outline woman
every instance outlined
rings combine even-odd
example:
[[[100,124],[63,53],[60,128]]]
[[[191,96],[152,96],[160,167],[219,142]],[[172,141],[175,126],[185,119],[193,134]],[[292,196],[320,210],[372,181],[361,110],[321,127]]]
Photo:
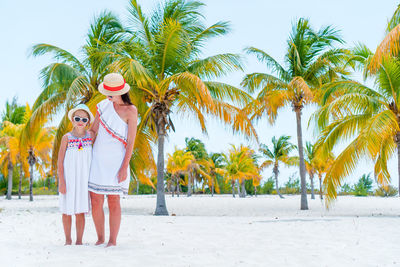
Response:
[[[88,186],[90,193],[92,208],[92,215],[98,238],[96,245],[105,243],[104,222],[105,220],[103,207],[104,199],[104,195],[107,195],[107,199],[109,210],[110,235],[107,247],[116,245],[116,240],[120,226],[121,218],[120,195],[128,193],[130,177],[129,172],[129,163],[133,149],[137,126],[137,109],[131,102],[129,95],[130,86],[125,81],[121,75],[117,73],[112,73],[105,76],[103,82],[99,86],[99,91],[108,97],[97,105],[97,111],[94,122],[91,128],[92,132],[97,135],[93,146],[93,157],[90,172]]]

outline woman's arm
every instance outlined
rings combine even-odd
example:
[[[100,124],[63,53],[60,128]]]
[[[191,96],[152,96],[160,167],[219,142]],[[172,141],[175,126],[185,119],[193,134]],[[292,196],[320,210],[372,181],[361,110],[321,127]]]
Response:
[[[62,194],[66,194],[66,185],[64,175],[64,166],[63,164],[65,156],[68,140],[67,136],[65,134],[62,138],[58,155],[57,169],[57,173],[59,178],[59,192]]]
[[[97,134],[99,127],[99,117],[98,113],[96,113],[94,121],[91,126],[89,130],[89,131],[91,134],[92,138],[94,138],[98,135]]]
[[[126,150],[124,158],[120,169],[117,176],[119,182],[125,181],[127,178],[127,174],[126,169],[128,168],[129,164],[132,154],[136,135],[137,129],[137,122],[138,116],[136,107],[132,106],[131,105],[127,124],[128,122],[128,133]]]

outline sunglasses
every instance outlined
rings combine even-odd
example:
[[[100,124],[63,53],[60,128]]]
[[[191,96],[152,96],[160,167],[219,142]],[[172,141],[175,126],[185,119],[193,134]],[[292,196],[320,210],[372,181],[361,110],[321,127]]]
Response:
[[[74,118],[73,118],[75,122],[83,121],[81,122],[86,123],[90,120],[87,118],[83,118],[78,116],[74,116]]]

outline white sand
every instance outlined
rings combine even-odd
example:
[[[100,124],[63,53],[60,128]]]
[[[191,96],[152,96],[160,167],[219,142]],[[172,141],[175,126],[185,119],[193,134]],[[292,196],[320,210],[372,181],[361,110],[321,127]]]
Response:
[[[91,217],[87,217],[84,239],[85,246],[63,246],[64,238],[58,206],[57,196],[36,196],[34,202],[30,203],[27,198],[9,201],[2,198],[0,202],[0,266],[126,266],[383,266],[400,265],[400,198],[352,197],[341,197],[330,211],[325,210],[319,199],[309,201],[310,211],[299,211],[300,196],[287,196],[282,200],[275,196],[248,197],[244,199],[234,198],[227,196],[201,196],[173,198],[167,195],[167,206],[170,213],[177,216],[161,217],[152,216],[155,205],[155,195],[151,196],[130,196],[122,200],[122,223],[117,247],[107,248],[94,246],[96,235]]]

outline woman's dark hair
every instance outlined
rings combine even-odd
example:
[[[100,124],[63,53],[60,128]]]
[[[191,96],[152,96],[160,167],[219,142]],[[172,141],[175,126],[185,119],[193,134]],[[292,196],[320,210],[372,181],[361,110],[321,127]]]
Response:
[[[121,96],[122,99],[125,104],[133,105],[133,103],[131,101],[129,94],[129,92],[126,93],[122,95]]]

